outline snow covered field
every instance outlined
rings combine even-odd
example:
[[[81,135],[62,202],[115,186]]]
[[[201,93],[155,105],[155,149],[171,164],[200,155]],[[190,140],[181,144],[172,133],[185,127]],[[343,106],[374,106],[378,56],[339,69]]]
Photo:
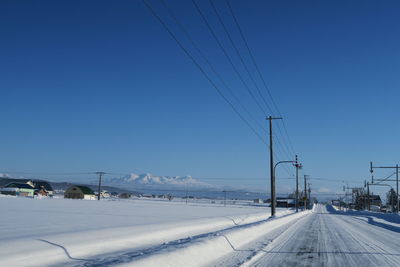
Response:
[[[400,236],[400,217],[396,214],[384,214],[371,212],[339,211],[330,206],[316,205],[313,210],[296,213],[286,209],[278,209],[276,218],[269,218],[269,208],[245,205],[229,205],[225,207],[219,204],[193,203],[146,200],[110,200],[94,201],[59,199],[38,199],[7,197],[0,197],[0,266],[108,266],[112,265],[141,266],[365,266],[400,266],[400,253],[398,247]]]
[[[87,264],[104,255],[131,250],[138,251],[168,242],[217,231],[224,229],[252,223],[265,219],[269,216],[269,208],[234,205],[223,206],[219,204],[191,203],[147,200],[111,200],[93,201],[62,199],[41,199],[6,197],[0,197],[0,266],[34,266],[55,265],[61,263],[68,265],[78,265]],[[293,213],[289,209],[278,210],[278,216]]]

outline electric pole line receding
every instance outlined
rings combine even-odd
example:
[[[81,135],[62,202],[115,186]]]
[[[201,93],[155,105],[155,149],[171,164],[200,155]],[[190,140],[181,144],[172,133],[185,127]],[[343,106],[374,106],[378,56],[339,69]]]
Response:
[[[269,147],[270,157],[270,176],[271,182],[270,180],[271,186],[271,217],[275,217],[276,202],[275,197],[276,199],[275,192],[275,180],[274,173],[273,148],[273,137],[272,124],[272,120],[274,120],[283,119],[280,117],[276,117],[274,118],[270,116],[265,119],[269,120],[269,137],[270,143]]]
[[[99,175],[98,191],[97,199],[100,200],[101,190],[101,184],[102,176],[106,173],[104,172],[96,172],[95,174]]]

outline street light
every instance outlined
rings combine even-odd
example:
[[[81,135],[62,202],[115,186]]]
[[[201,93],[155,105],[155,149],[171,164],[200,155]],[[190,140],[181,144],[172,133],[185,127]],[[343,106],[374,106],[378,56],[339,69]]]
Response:
[[[271,217],[274,217],[275,215],[276,204],[275,187],[273,187],[271,193]],[[284,163],[294,163],[297,161],[280,161],[276,163],[273,168],[273,182],[275,185],[275,172],[277,165]]]

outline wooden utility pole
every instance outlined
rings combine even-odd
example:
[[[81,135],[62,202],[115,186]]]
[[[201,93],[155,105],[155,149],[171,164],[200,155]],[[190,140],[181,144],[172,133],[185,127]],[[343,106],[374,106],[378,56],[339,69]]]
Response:
[[[299,189],[298,172],[301,167],[302,167],[301,164],[298,163],[298,157],[296,154],[295,158],[296,176],[296,203],[295,201],[296,208],[296,212],[298,212],[299,204]]]
[[[369,186],[369,182],[367,182],[367,199],[368,211],[370,211],[370,195]]]
[[[306,184],[307,180],[307,176],[309,175],[304,175],[304,210],[306,210],[307,202],[307,182]]]
[[[398,214],[399,214],[399,167],[397,163],[396,166],[396,193],[397,201],[397,205],[396,209]]]
[[[99,175],[99,179],[98,190],[98,194],[97,199],[100,200],[101,188],[101,184],[102,176],[106,173],[104,172],[96,172],[97,175]]]
[[[224,195],[224,206],[226,206],[226,195],[227,191],[225,190],[223,191]]]
[[[276,204],[275,185],[274,169],[273,152],[273,137],[272,124],[272,120],[281,119],[283,118],[279,117],[274,118],[270,116],[265,119],[269,120],[269,137],[270,145],[269,143],[270,161],[270,169],[271,197],[271,217],[275,217]]]

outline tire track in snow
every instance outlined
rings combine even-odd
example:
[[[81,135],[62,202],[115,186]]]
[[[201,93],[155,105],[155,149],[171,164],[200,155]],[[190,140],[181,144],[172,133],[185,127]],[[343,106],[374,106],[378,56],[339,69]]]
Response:
[[[275,233],[274,238],[268,239],[269,241],[264,244],[264,246],[255,251],[251,257],[248,257],[243,261],[238,264],[238,266],[250,266],[260,258],[263,257],[267,260],[268,257],[273,257],[273,252],[278,251],[282,247],[289,241],[291,236],[292,236],[299,226],[308,216],[306,216],[298,219],[294,222],[287,228],[282,229],[282,230]],[[282,226],[285,227],[287,226]]]
[[[241,225],[239,224],[247,218],[241,220],[241,222],[237,223],[231,218],[228,218],[234,222],[234,226],[223,229],[217,231],[209,232],[189,237],[171,241],[156,246],[152,246],[147,248],[143,248],[131,251],[127,251],[119,253],[112,253],[109,255],[103,255],[97,258],[90,260],[87,262],[78,264],[73,266],[79,267],[78,266],[84,267],[103,266],[113,265],[125,263],[130,262],[139,258],[148,256],[152,254],[171,249],[178,249],[185,246],[191,242],[195,242],[198,240],[215,236],[223,236],[224,231],[229,231],[247,227],[255,226],[265,222],[268,220],[263,220],[245,224]],[[282,216],[284,217],[292,215],[291,214],[287,215]]]
[[[380,227],[369,224],[365,221],[361,221],[353,216],[332,213],[323,213],[317,212],[303,221],[293,225],[273,242],[257,254],[251,259],[243,264],[243,266],[362,266],[400,266],[400,255],[397,242],[399,240],[400,234]],[[318,207],[320,212],[322,207]]]

